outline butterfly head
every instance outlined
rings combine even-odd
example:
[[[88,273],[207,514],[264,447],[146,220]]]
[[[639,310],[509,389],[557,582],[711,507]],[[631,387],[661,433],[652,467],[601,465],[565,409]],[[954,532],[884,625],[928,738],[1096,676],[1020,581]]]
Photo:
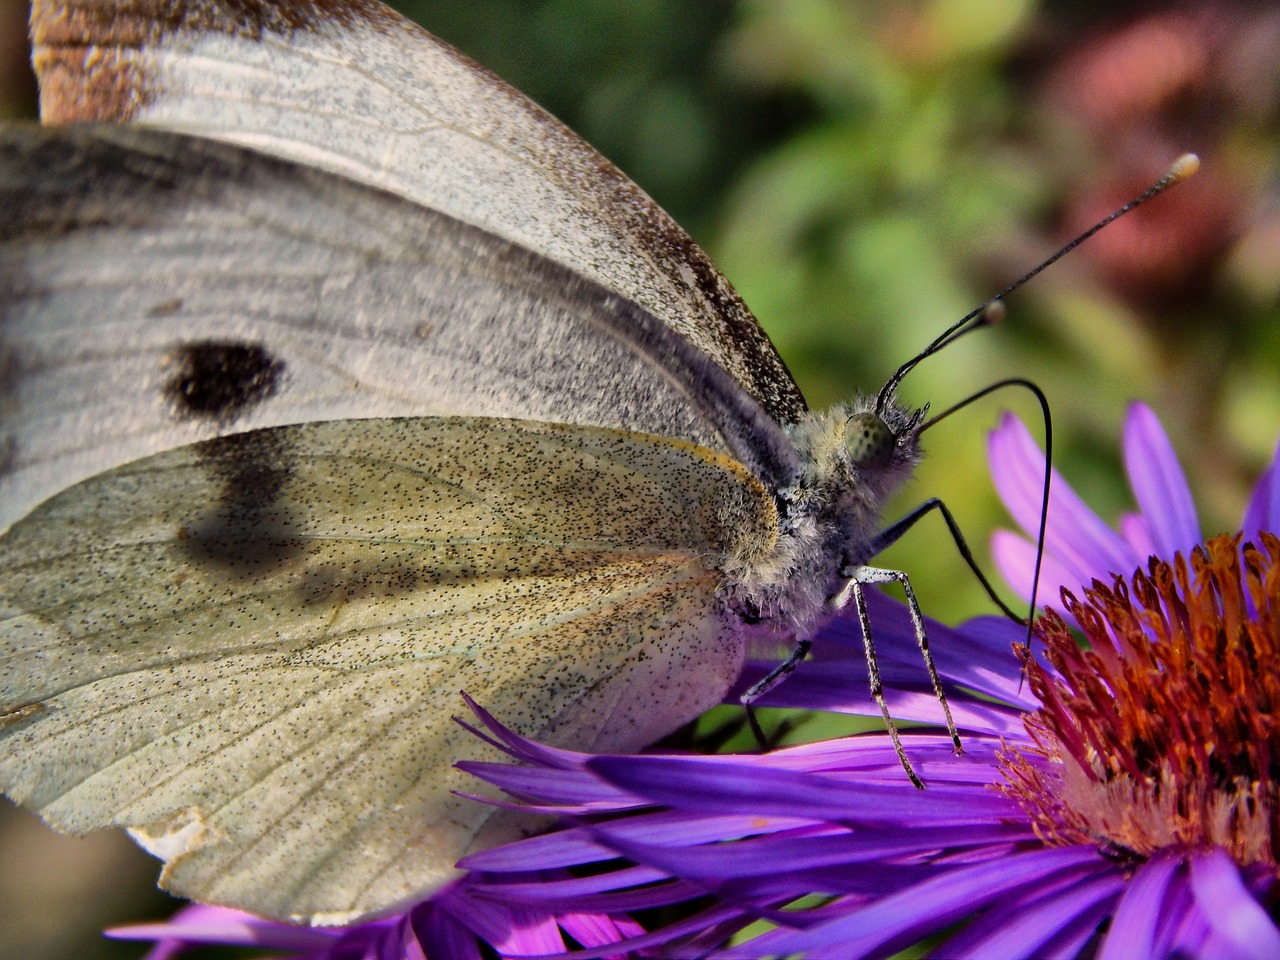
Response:
[[[847,468],[859,483],[867,485],[873,496],[881,501],[890,495],[896,487],[906,480],[921,458],[919,438],[920,429],[928,408],[912,409],[899,404],[891,394],[886,398],[877,397],[874,405],[856,404],[846,415],[843,426],[843,444]]]
[[[859,397],[851,403],[839,405],[824,414],[814,415],[796,431],[799,447],[805,452],[810,481],[819,487],[866,485],[865,493],[876,499],[886,496],[907,476],[920,460],[919,432],[927,410],[906,408],[891,396],[872,398]]]
[[[892,458],[897,440],[891,428],[873,411],[851,415],[845,423],[846,434],[845,445],[850,461],[854,466],[866,469],[872,469],[883,466]]]
[[[867,408],[852,410],[844,423],[844,446],[850,467],[866,475],[884,470],[892,473],[913,468],[920,458],[918,436],[928,408],[910,410],[899,405],[893,396],[883,394],[877,397],[874,405],[856,404]]]
[[[795,427],[793,435],[803,463],[803,473],[795,489],[792,506],[819,518],[819,524],[838,531],[839,539],[865,540],[874,529],[886,500],[910,475],[921,458],[919,432],[927,409],[907,409],[890,395],[886,398],[861,397],[822,413],[811,414]]]

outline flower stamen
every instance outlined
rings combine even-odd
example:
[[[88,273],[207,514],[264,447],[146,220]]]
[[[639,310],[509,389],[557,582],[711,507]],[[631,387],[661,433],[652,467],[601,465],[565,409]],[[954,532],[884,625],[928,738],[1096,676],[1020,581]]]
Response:
[[[1128,582],[1117,576],[1110,587],[1095,579],[1081,601],[1064,589],[1063,602],[1083,631],[1088,646],[1079,645],[1063,618],[1051,610],[1037,625],[1048,667],[1020,648],[1031,688],[1043,706],[1023,720],[1035,746],[1003,753],[1001,790],[1027,810],[1040,837],[1048,844],[1095,843],[1143,858],[1165,848],[1223,847],[1239,865],[1261,864],[1280,874],[1280,723],[1280,538],[1263,532],[1260,547],[1223,535],[1170,563],[1154,558]]]

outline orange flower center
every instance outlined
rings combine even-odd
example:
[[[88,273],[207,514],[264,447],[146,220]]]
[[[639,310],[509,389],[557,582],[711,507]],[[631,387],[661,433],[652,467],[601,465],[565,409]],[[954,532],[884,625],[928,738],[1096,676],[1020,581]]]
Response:
[[[1223,535],[1192,551],[1190,567],[1180,554],[1171,564],[1155,558],[1128,583],[1117,576],[1110,588],[1095,580],[1082,601],[1064,590],[1064,603],[1081,627],[1088,645],[1081,647],[1062,618],[1052,611],[1036,626],[1051,671],[1020,649],[1031,688],[1043,706],[1024,720],[1035,747],[1007,750],[1001,759],[1005,783],[999,788],[1027,811],[1043,841],[1054,844],[1097,843],[1116,855],[1143,858],[1161,849],[1223,847],[1240,865],[1263,864],[1280,874],[1280,555],[1280,538],[1262,533],[1260,549]]]

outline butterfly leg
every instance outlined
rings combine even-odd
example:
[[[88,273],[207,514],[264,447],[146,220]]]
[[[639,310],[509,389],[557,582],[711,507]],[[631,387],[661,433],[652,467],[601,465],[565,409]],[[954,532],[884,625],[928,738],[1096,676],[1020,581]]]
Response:
[[[900,760],[913,783],[923,786],[909,764],[883,696],[883,690],[861,584],[896,582],[902,585],[918,642],[936,698],[942,707],[948,732],[959,755],[963,750],[928,643],[922,613],[906,572],[858,565],[845,570],[848,579],[843,589],[829,601],[833,609],[842,609],[853,596],[863,635],[872,695],[879,707]],[[935,509],[941,513],[961,555],[991,598],[1005,614],[1021,623],[1025,621],[1011,610],[998,596],[977,563],[951,512],[941,500],[932,497],[879,533],[868,545],[866,556],[874,556],[898,540],[925,515]],[[783,682],[799,665],[809,652],[811,641],[806,639],[797,642],[786,659],[741,694],[739,699],[746,709],[748,722],[758,742],[765,743],[766,739],[752,708],[752,704]]]
[[[870,541],[865,556],[873,557],[897,541],[926,514],[936,509],[943,517],[958,551],[992,601],[1007,616],[1020,624],[1026,624],[1026,619],[1012,610],[999,596],[977,562],[952,513],[940,499],[930,498],[919,505],[906,515],[882,531]]]
[[[739,700],[745,708],[748,723],[758,743],[764,746],[767,740],[753,709],[754,702],[779,685],[797,668],[807,655],[811,647],[811,640],[806,639],[796,642],[787,658],[777,665],[764,677],[755,683],[740,695]]]
[[[859,567],[854,570],[844,589],[833,602],[839,601],[842,606],[852,597],[862,633],[870,686],[870,693],[879,708],[896,754],[901,765],[911,781],[917,788],[924,789],[924,785],[915,772],[908,759],[895,723],[889,711],[883,695],[883,685],[875,652],[870,622],[866,609],[863,582],[886,582],[898,575],[906,586],[915,623],[914,597],[904,574],[898,572],[867,567]],[[920,625],[917,629],[918,640],[926,642]],[[948,728],[954,730],[948,711]]]
[[[872,695],[880,709],[900,758],[914,782],[915,778],[905,760],[895,727],[883,698],[882,687],[863,590],[864,584],[899,583],[903,589],[916,638],[936,698],[943,710],[947,730],[953,742],[957,755],[964,752],[929,646],[923,616],[906,572],[866,566],[857,566],[848,571],[849,579],[845,587],[831,602],[833,606],[842,607],[851,595],[854,602],[863,636]]]
[[[811,640],[805,639],[797,642],[786,659],[773,668],[768,674],[741,694],[739,700],[745,705],[749,705],[776,687],[795,671],[799,664],[807,655],[811,647]]]

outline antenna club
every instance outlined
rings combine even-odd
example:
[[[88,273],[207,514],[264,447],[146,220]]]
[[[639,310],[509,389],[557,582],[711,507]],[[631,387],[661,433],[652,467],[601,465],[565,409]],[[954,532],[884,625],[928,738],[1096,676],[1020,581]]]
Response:
[[[1007,286],[997,295],[963,317],[947,329],[918,354],[899,368],[879,392],[873,410],[883,418],[891,399],[902,380],[922,361],[972,331],[994,325],[1002,320],[1008,312],[1002,298],[1023,285],[1115,220],[1176,184],[1195,174],[1201,164],[1195,153],[1185,153],[1176,159],[1162,178],[1141,194],[1096,223],[1020,278]],[[923,425],[920,432],[943,417],[939,416]]]
[[[1170,167],[1164,178],[1169,186],[1173,185],[1187,179],[1195,174],[1200,166],[1200,159],[1195,153],[1185,153],[1177,158]]]

